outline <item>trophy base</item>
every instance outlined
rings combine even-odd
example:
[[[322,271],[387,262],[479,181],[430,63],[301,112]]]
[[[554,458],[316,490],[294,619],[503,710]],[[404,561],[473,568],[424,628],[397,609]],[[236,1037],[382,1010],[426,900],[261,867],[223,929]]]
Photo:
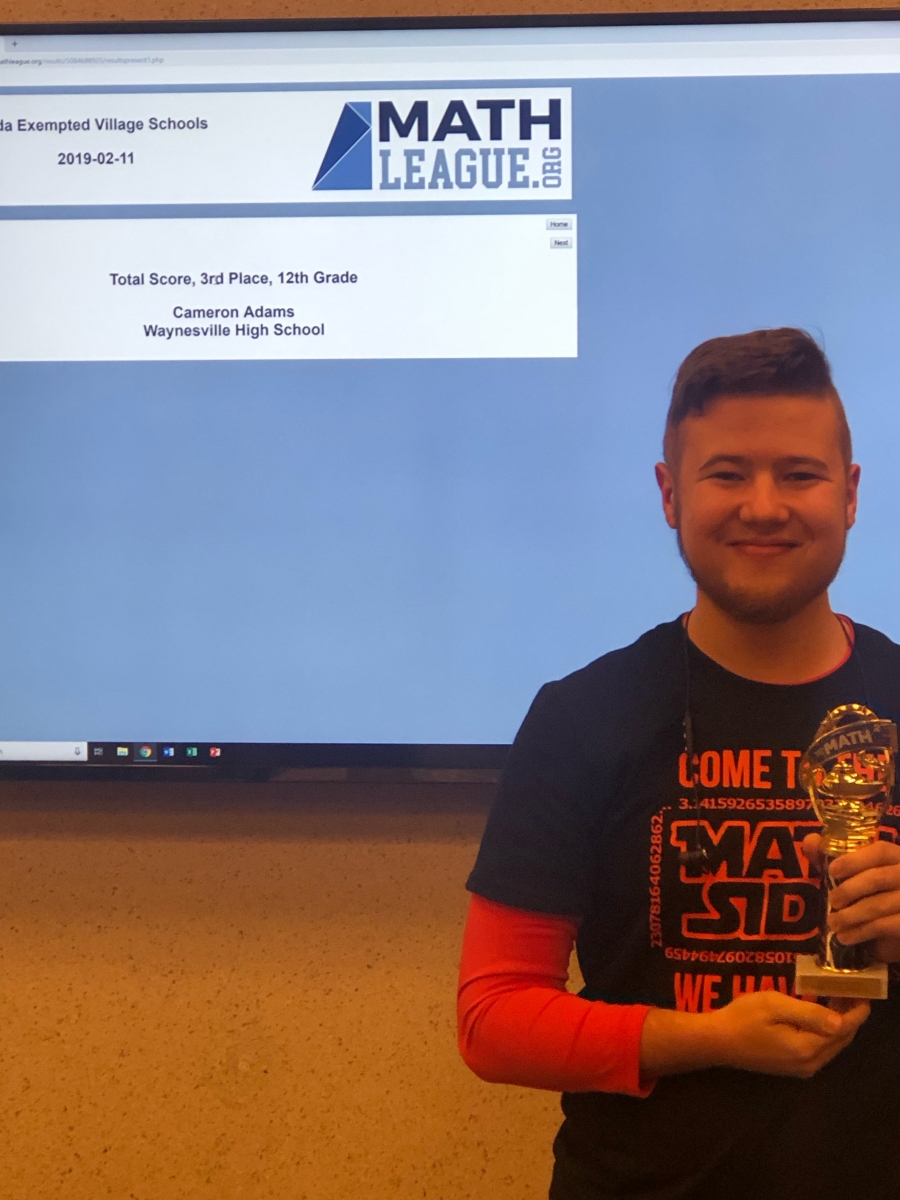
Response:
[[[888,999],[888,970],[886,964],[875,964],[862,970],[847,972],[840,972],[820,966],[815,955],[798,955],[796,961],[796,993],[800,996],[838,997],[868,999]]]

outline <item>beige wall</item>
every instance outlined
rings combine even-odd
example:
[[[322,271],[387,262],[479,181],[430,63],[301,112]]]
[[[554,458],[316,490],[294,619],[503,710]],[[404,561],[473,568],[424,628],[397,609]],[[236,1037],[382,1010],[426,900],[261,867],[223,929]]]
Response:
[[[4,1200],[395,1200],[484,1200],[546,1196],[550,1144],[556,1121],[557,1097],[480,1084],[455,1054],[453,992],[465,897],[462,886],[480,835],[487,796],[477,788],[270,785],[215,788],[128,786],[0,789],[0,1197]]]
[[[592,0],[461,0],[307,0],[260,0],[255,4],[245,0],[139,0],[1,0],[0,21],[11,22],[49,21],[284,18],[323,17],[389,17],[435,15],[468,15],[533,13],[690,11],[849,8],[848,0],[829,0],[825,3],[797,0],[787,4],[776,0],[752,0],[746,3],[710,3],[703,0],[612,0],[603,4]],[[864,6],[890,8],[893,0],[885,0]]]
[[[456,1059],[452,992],[466,899],[462,885],[477,847],[487,795],[479,788],[323,785],[0,787],[0,1200],[481,1200],[545,1196],[557,1097],[479,1084]],[[329,16],[601,10],[584,0],[426,4],[416,0],[261,0],[256,6],[241,0],[1,0],[2,21]],[[704,3],[634,1],[632,11],[703,9]]]

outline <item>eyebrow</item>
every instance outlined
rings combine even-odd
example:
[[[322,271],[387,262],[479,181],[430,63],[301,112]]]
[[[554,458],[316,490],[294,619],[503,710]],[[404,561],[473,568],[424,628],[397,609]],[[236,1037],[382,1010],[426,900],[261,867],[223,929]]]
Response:
[[[776,460],[776,465],[784,467],[809,466],[827,472],[831,469],[827,463],[813,456],[794,455],[796,456],[786,456]],[[739,455],[716,454],[700,465],[699,471],[707,470],[711,467],[720,464],[745,465],[751,461],[748,457]]]

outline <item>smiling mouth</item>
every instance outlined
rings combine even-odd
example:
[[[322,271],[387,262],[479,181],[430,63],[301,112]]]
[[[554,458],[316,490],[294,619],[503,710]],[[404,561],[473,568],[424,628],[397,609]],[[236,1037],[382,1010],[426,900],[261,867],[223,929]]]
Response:
[[[790,551],[799,547],[800,543],[792,541],[764,542],[738,540],[727,542],[728,546],[750,557],[773,557],[785,554]]]

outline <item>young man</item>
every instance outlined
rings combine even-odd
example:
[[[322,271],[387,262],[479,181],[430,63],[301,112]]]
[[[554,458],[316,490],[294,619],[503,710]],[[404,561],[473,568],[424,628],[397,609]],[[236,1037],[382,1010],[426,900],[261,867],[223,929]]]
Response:
[[[485,1079],[563,1091],[564,1122],[556,1141],[551,1200],[848,1200],[895,1200],[900,1194],[900,1008],[894,1000],[829,1008],[794,995],[794,955],[814,952],[817,932],[817,821],[798,779],[798,762],[827,711],[843,703],[863,703],[885,718],[900,721],[900,648],[878,632],[833,613],[827,597],[855,517],[859,467],[852,464],[849,429],[823,353],[804,332],[781,328],[708,341],[688,355],[675,382],[657,477],[665,515],[698,588],[693,610],[539,692],[516,739],[468,886],[473,893],[461,965],[460,1046],[467,1063]],[[882,961],[900,961],[900,809],[891,808],[879,842],[837,861],[834,926],[848,945],[873,938]],[[579,997],[564,991],[573,940],[587,986]],[[692,762],[685,748],[685,713],[691,717]]]

